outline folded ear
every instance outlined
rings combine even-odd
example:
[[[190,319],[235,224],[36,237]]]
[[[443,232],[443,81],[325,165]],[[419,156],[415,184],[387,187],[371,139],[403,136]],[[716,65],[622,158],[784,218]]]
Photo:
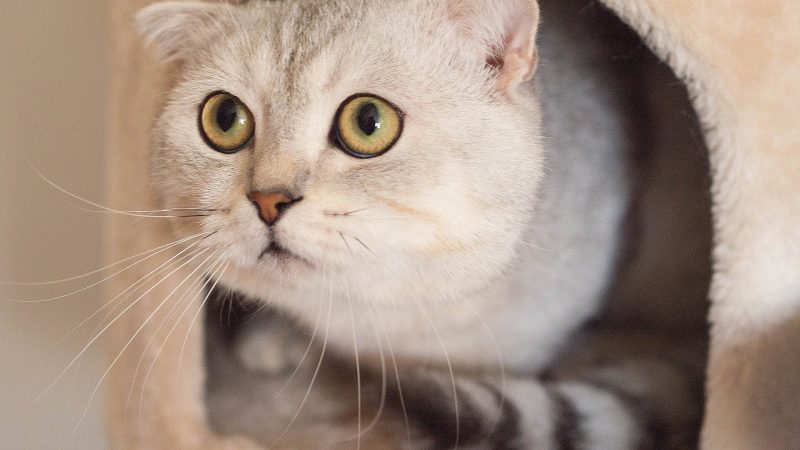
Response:
[[[214,36],[222,32],[220,22],[225,17],[231,17],[233,7],[217,2],[183,1],[169,1],[153,4],[143,9],[136,14],[135,19],[140,34],[148,44],[156,48],[163,59],[169,61],[183,60],[194,51],[206,44]]]
[[[477,44],[477,51],[482,52],[481,57],[485,58],[486,64],[495,71],[498,91],[507,91],[532,78],[535,73],[538,62],[538,54],[536,48],[536,34],[538,29],[539,11],[537,0],[447,0],[447,10],[450,18],[456,22],[466,37]]]

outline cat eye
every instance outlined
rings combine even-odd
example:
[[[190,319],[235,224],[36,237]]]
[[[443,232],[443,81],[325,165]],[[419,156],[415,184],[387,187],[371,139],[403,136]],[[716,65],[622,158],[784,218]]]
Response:
[[[368,94],[357,94],[348,98],[340,107],[336,115],[333,130],[333,136],[340,148],[351,156],[364,159],[377,157],[389,151],[399,139],[403,129],[403,113],[393,104],[379,97]]]
[[[236,153],[246,146],[253,138],[255,130],[255,123],[253,115],[247,106],[235,96],[225,92],[216,92],[207,97],[201,108],[200,117],[200,130],[207,144],[217,151],[228,154]]]

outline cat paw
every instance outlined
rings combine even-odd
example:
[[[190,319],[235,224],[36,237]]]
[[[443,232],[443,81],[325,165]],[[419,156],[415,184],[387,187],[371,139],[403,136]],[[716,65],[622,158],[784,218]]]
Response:
[[[301,363],[309,344],[308,337],[294,328],[291,324],[275,318],[255,323],[242,330],[236,342],[236,352],[239,362],[250,372],[273,377],[277,377],[295,369]]]

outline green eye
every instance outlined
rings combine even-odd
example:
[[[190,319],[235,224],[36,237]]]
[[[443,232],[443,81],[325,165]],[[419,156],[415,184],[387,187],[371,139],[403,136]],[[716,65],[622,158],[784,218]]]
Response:
[[[200,115],[200,126],[201,132],[208,145],[220,152],[229,154],[238,152],[250,142],[255,132],[255,125],[253,115],[246,105],[233,95],[223,92],[217,92],[209,96],[203,104]]]
[[[344,151],[352,156],[363,159],[377,157],[389,151],[399,139],[403,129],[403,114],[393,105],[387,101],[369,94],[358,94],[348,98],[340,107],[334,123],[334,136],[338,144]]]

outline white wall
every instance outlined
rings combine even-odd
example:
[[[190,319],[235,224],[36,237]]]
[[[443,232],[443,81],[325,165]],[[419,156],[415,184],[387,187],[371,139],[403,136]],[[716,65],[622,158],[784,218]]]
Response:
[[[93,270],[101,265],[102,216],[74,208],[79,204],[48,186],[29,166],[25,159],[67,190],[103,202],[104,145],[106,140],[107,4],[106,0],[0,0],[0,280],[32,281],[56,279]],[[98,308],[101,291],[93,290],[63,300],[44,304],[13,304],[0,299],[0,447],[11,449],[68,448],[103,449],[102,390],[91,404],[87,415],[70,441],[70,436],[105,368],[101,340],[80,359],[77,370],[70,371],[33,405],[25,409],[59,374],[92,337],[96,323],[61,341],[63,335]],[[46,289],[0,287],[0,297],[21,297],[29,299],[66,293],[91,282],[84,280]]]

